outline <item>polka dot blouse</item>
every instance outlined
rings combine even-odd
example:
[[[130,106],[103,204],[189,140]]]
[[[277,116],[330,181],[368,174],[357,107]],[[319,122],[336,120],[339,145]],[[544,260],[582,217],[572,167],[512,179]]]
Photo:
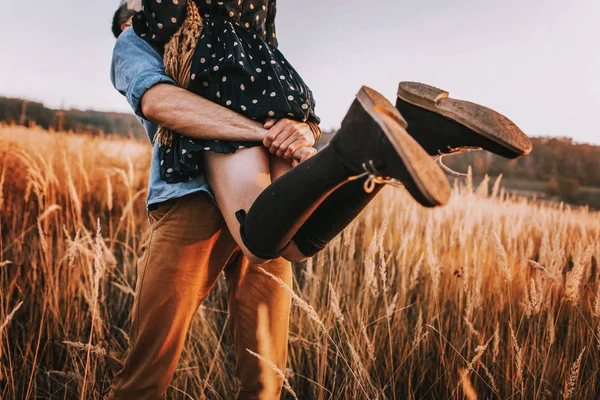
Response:
[[[312,93],[299,75],[277,48],[278,44],[275,27],[276,0],[195,0],[203,20],[204,26],[193,57],[189,90],[207,99],[260,122],[270,118],[277,119],[288,118],[300,121],[321,122],[314,112],[315,102]],[[260,142],[238,142],[207,140],[193,140],[174,134],[172,145],[159,148],[162,178],[170,183],[190,180],[202,172],[202,153],[206,151],[221,153],[232,153],[244,147],[261,146]],[[143,9],[134,18],[134,28],[137,34],[161,50],[181,26],[186,16],[187,0],[143,0]]]

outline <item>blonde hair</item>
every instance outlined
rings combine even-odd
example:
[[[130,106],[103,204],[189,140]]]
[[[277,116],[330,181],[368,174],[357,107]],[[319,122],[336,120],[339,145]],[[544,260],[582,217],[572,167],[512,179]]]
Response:
[[[198,9],[194,1],[190,0],[187,5],[187,15],[181,27],[173,36],[169,42],[165,45],[164,54],[164,61],[165,71],[167,75],[174,79],[177,85],[183,88],[188,88],[190,80],[192,60],[198,40],[203,28],[203,22]],[[160,126],[154,140],[161,145],[171,145],[173,137],[173,132],[162,126]]]

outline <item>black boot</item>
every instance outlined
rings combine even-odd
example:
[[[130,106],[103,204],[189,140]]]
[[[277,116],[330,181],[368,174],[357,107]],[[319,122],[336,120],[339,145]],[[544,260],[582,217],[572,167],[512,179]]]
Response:
[[[262,192],[248,211],[240,210],[237,215],[241,225],[241,235],[247,248],[256,256],[265,259],[278,258],[296,233],[318,206],[337,188],[351,179],[360,180],[373,190],[376,184],[403,184],[415,199],[425,206],[432,207],[446,204],[450,195],[450,186],[444,173],[410,135],[405,130],[406,123],[395,108],[382,95],[364,86],[358,94],[341,127],[327,147],[312,158],[293,169],[275,181]]]
[[[408,123],[408,131],[430,155],[434,156],[453,153],[462,149],[479,149],[486,150],[510,159],[529,154],[532,150],[532,144],[528,137],[513,123],[501,114],[482,106],[464,101],[449,98],[447,92],[424,84],[411,82],[400,82],[396,107]]]

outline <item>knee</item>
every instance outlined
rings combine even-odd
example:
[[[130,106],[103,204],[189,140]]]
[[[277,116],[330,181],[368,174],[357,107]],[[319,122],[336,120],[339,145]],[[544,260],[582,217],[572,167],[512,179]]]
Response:
[[[297,255],[287,255],[283,258],[290,262],[300,263],[303,262],[307,261],[310,257],[305,256],[301,254]]]
[[[253,254],[248,250],[247,249],[243,249],[243,253],[246,259],[248,259],[251,264],[260,265],[266,264],[270,260],[266,260],[259,257]]]
[[[299,248],[295,242],[292,242],[285,250],[282,257],[288,261],[293,262],[303,262],[312,257],[304,254]]]

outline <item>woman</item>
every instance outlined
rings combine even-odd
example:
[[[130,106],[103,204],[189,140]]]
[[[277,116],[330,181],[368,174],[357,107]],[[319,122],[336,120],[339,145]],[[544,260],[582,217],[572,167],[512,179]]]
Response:
[[[416,199],[426,206],[445,205],[449,196],[449,185],[443,173],[423,150],[404,130],[406,124],[396,109],[379,94],[367,88],[363,88],[331,145],[314,157],[314,149],[301,149],[292,156],[300,165],[292,170],[289,162],[272,156],[259,143],[199,141],[161,130],[156,138],[161,145],[163,179],[173,182],[189,179],[201,171],[206,174],[229,229],[246,256],[254,262],[281,257],[297,261],[313,255],[348,225],[377,193],[375,183],[402,182]],[[164,46],[166,71],[183,87],[212,101],[269,126],[282,117],[307,122],[318,136],[319,119],[314,112],[315,103],[310,90],[277,48],[275,26],[276,0],[233,0],[225,1],[143,0],[144,9],[133,18],[136,33],[159,48]]]

